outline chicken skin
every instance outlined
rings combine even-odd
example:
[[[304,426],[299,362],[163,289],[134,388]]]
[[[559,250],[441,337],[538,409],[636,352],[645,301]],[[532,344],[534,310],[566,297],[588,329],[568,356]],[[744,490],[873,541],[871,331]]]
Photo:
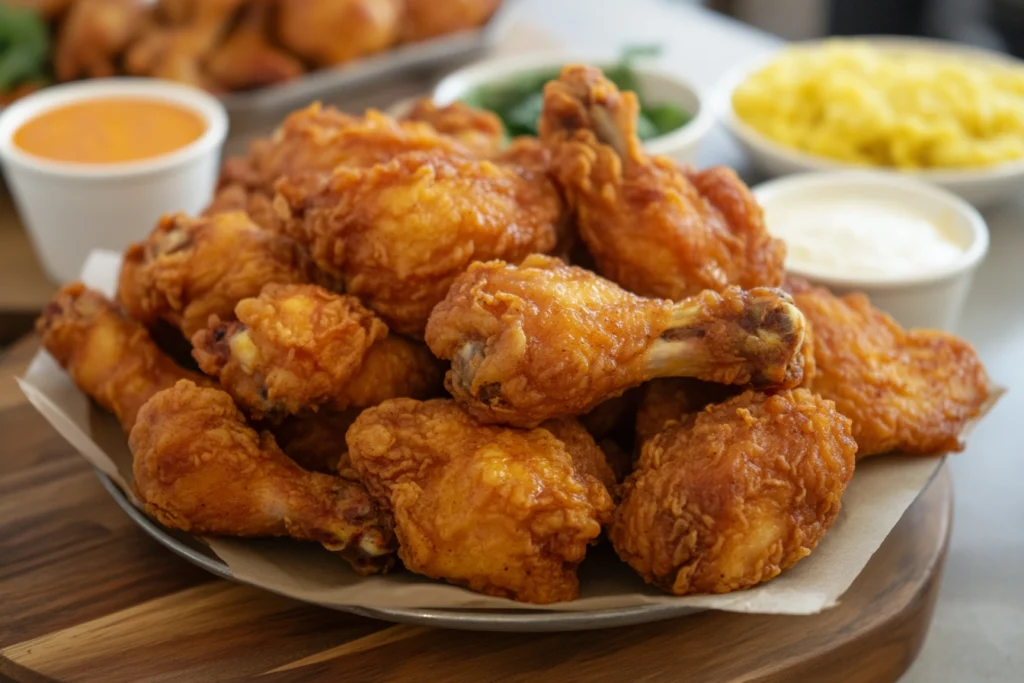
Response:
[[[237,321],[216,323],[192,336],[193,354],[203,372],[218,378],[223,387],[252,418],[278,420],[288,415],[309,413],[323,406],[335,411],[371,406],[389,398],[405,396],[423,397],[433,394],[441,382],[442,371],[425,346],[398,336],[390,336],[386,325],[354,297],[335,294],[315,285],[269,285],[256,298],[242,299],[235,308]]]
[[[308,187],[282,179],[278,184],[279,198],[286,199],[296,233],[303,233],[319,269],[343,279],[345,291],[360,298],[398,332],[421,338],[432,308],[442,300],[454,279],[472,262],[498,258],[516,262],[530,254],[555,249],[564,212],[561,198],[551,185],[526,178],[515,171],[492,162],[411,152],[374,168],[336,168],[321,192],[308,193]]]
[[[503,0],[447,0],[440,2],[433,0],[405,0],[404,21],[401,32],[401,42],[414,42],[450,33],[473,28],[484,24],[499,7]]]
[[[271,432],[280,448],[292,459],[306,470],[333,474],[337,474],[344,467],[343,462],[347,453],[345,438],[346,432],[361,412],[361,408],[342,411],[334,411],[325,407],[312,415],[290,416],[279,422],[265,425],[267,430]]]
[[[401,23],[403,0],[289,0],[278,3],[278,38],[284,47],[317,66],[328,66],[340,64],[386,49],[397,41]]]
[[[238,24],[223,42],[213,50],[205,61],[206,71],[219,87],[228,90],[246,90],[288,81],[298,77],[306,70],[300,61],[271,43],[267,36],[272,7],[270,3],[263,0],[251,3],[243,8]]]
[[[80,283],[73,283],[62,288],[51,302],[47,304],[36,324],[43,345],[68,373],[77,386],[103,408],[115,415],[125,431],[129,432],[135,424],[138,411],[145,402],[157,392],[172,386],[180,379],[189,379],[201,385],[209,384],[208,380],[177,365],[172,359],[161,352],[142,325],[126,315],[114,304],[98,292],[87,289]]]
[[[840,499],[854,472],[856,445],[850,433],[850,423],[830,402],[802,388],[769,396],[749,391],[671,425],[644,444],[637,470],[626,479],[621,500],[608,531],[616,553],[648,582],[674,594],[721,593],[756,586],[793,566],[815,548],[840,511]]]
[[[978,416],[989,397],[989,377],[972,345],[955,336],[935,330],[904,330],[890,317],[872,306],[866,296],[854,293],[840,298],[800,280],[791,282],[795,302],[806,317],[814,333],[816,370],[810,389],[835,402],[838,411],[852,420],[859,458],[894,451],[912,454],[933,454],[963,450],[960,435],[969,421]]]
[[[248,537],[283,536],[320,543],[349,562],[360,575],[385,571],[392,564],[395,545],[391,518],[376,505],[360,483],[333,476],[305,471],[287,457],[267,432],[259,433],[250,426],[227,394],[219,389],[201,388],[186,380],[156,394],[142,407],[128,441],[134,460],[134,487],[147,512],[165,526],[191,533]]]
[[[80,77],[103,78],[115,75],[115,62],[121,53],[138,35],[148,20],[149,10],[144,0],[75,0],[60,28],[54,53],[54,73],[59,81],[69,81]]]
[[[664,430],[672,423],[677,423],[694,414],[698,413],[711,404],[720,403],[742,392],[741,388],[731,385],[716,384],[688,378],[660,378],[647,383],[641,389],[643,393],[636,415],[636,423],[635,427],[637,444],[641,445]]]
[[[491,158],[499,155],[505,140],[505,130],[500,118],[490,111],[473,108],[458,101],[439,108],[430,97],[418,99],[409,110],[402,116],[402,120],[427,123],[440,134],[452,137],[480,158]]]
[[[261,229],[242,212],[234,212],[193,219],[183,214],[165,215],[145,242],[131,245],[126,251],[119,282],[118,300],[130,315],[150,326],[160,318],[179,328],[188,337],[205,328],[212,314],[226,320],[232,318],[235,306],[243,299],[257,296],[265,284],[309,283],[317,279],[315,269],[303,248],[288,237],[269,233]]]
[[[445,386],[478,421],[528,427],[553,417],[586,413],[603,400],[657,377],[687,376],[720,383],[772,388],[798,383],[800,371],[790,366],[798,356],[803,336],[804,319],[787,294],[775,289],[708,291],[677,303],[638,297],[588,271],[542,255],[533,255],[517,267],[499,261],[475,264],[456,280],[444,301],[435,308],[426,329],[426,342],[437,357],[453,362]]]
[[[721,291],[732,284],[745,288],[780,285],[783,279],[784,243],[767,234],[761,209],[750,192],[733,171],[720,167],[699,171],[680,167],[667,158],[647,156],[637,135],[638,100],[634,93],[621,92],[594,67],[568,66],[558,80],[547,83],[539,129],[541,140],[553,151],[552,171],[578,217],[579,233],[602,274],[638,295],[678,300],[706,289]]]
[[[477,592],[540,604],[576,599],[579,587],[576,569],[612,512],[613,504],[607,488],[614,480],[602,453],[584,429],[572,420],[552,421],[530,431],[478,425],[451,400],[439,399],[424,402],[398,398],[362,412],[347,436],[351,465],[376,499],[394,513],[400,558],[410,571],[466,586]]]

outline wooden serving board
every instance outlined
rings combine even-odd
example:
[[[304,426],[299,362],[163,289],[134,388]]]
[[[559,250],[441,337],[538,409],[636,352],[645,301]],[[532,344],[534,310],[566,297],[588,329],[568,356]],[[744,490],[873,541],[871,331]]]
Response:
[[[561,634],[468,633],[392,624],[312,606],[212,577],[170,553],[144,534],[105,493],[85,460],[75,453],[23,399],[11,376],[21,373],[38,346],[27,338],[0,360],[0,681],[244,681],[414,681],[453,682],[526,681],[730,681],[838,681],[857,683],[896,680],[915,658],[927,631],[941,578],[951,520],[951,483],[945,466],[903,518],[837,608],[814,616],[764,616],[710,612],[647,625]]]

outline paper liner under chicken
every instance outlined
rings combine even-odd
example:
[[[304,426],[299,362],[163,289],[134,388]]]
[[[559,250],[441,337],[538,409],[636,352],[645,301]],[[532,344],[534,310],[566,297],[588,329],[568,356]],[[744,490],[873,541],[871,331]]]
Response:
[[[569,266],[554,258],[534,254],[517,267],[498,261],[472,265],[453,285],[444,301],[435,308],[427,326],[426,341],[435,355],[453,362],[445,385],[469,412],[483,422],[530,426],[553,417],[586,413],[600,402],[656,377],[691,377],[724,384],[747,385],[765,389],[793,386],[800,383],[804,318],[785,292],[768,288],[730,288],[721,293],[707,291],[679,302],[640,298],[587,270]]]

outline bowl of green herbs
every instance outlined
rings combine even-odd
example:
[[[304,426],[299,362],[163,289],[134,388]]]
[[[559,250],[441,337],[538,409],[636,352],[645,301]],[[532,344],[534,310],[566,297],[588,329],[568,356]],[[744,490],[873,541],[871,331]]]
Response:
[[[619,60],[596,60],[558,54],[535,54],[493,59],[476,64],[452,73],[439,83],[432,94],[438,106],[460,101],[475,107],[492,111],[502,120],[509,136],[537,135],[537,126],[543,104],[543,88],[547,82],[558,77],[563,67],[570,64],[586,63],[599,67],[620,90],[636,92],[640,105],[636,129],[648,153],[669,156],[680,162],[692,162],[702,140],[714,124],[710,108],[704,105],[697,89],[682,78],[648,64],[646,58],[654,52],[648,48],[626,51]]]

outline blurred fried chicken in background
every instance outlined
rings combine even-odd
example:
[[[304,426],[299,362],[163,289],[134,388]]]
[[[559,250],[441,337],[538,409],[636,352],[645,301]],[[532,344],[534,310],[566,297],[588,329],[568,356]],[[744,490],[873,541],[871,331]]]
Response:
[[[270,23],[272,19],[272,3],[266,1],[254,2],[244,7],[236,26],[224,41],[214,49],[205,61],[205,68],[210,77],[223,88],[229,90],[246,90],[291,80],[301,75],[305,70],[302,62],[273,44],[268,37]],[[294,5],[294,0],[274,4],[282,8]]]
[[[259,297],[241,300],[235,308],[237,322],[218,322],[192,336],[194,356],[203,372],[219,378],[222,386],[253,419],[277,419],[318,410],[321,405],[335,411],[370,406],[389,398],[405,396],[424,397],[433,394],[441,384],[442,370],[424,345],[389,333],[386,325],[354,297],[335,294],[315,285],[268,285],[264,287]]]
[[[426,341],[436,356],[453,362],[445,386],[474,417],[484,422],[530,427],[548,418],[586,413],[600,403],[652,378],[681,376],[725,383],[770,388],[799,383],[799,369],[793,368],[803,337],[803,317],[783,291],[765,288],[746,291],[733,287],[719,294],[710,290],[680,302],[640,298],[585,269],[569,266],[555,258],[534,254],[517,267],[499,261],[474,264],[455,281],[444,301],[435,308],[427,326]]]
[[[336,168],[321,191],[310,193],[308,187],[282,179],[277,185],[279,196],[287,201],[293,226],[288,234],[303,235],[316,264],[322,271],[340,276],[346,292],[358,297],[397,331],[421,338],[432,308],[444,298],[453,280],[472,262],[497,258],[516,262],[533,253],[551,251],[556,247],[564,215],[562,200],[553,185],[524,177],[514,170],[492,162],[423,153],[410,153],[371,168]]]
[[[934,330],[904,330],[891,317],[873,307],[865,295],[855,293],[839,298],[824,289],[793,277],[789,282],[795,301],[813,330],[816,372],[809,388],[834,402],[839,412],[851,419],[860,457],[891,452],[930,454],[962,450],[961,433],[970,420],[979,415],[989,396],[989,377],[971,344],[953,335]]]
[[[210,381],[179,366],[159,349],[141,324],[128,316],[99,292],[87,289],[80,283],[73,283],[62,288],[44,310],[36,325],[43,346],[66,370],[77,386],[101,406],[115,415],[127,433],[133,428],[140,407],[157,392],[172,386],[179,380],[188,379],[201,385],[208,385]]]
[[[53,60],[54,71],[58,80],[65,81],[81,77],[101,78],[113,76],[116,72],[116,62],[120,54],[140,33],[150,20],[150,5],[144,0],[75,0],[62,23],[58,35]]]
[[[401,36],[402,42],[413,42],[475,27],[486,22],[501,4],[502,0],[404,0],[405,10]]]
[[[552,170],[572,209],[577,212],[579,233],[603,275],[641,296],[681,299],[708,289],[719,291],[732,284],[745,288],[781,285],[785,244],[767,234],[761,210],[746,186],[731,169],[717,167],[699,171],[680,167],[668,158],[647,156],[635,131],[639,105],[635,93],[621,92],[596,67],[567,66],[558,80],[547,83],[540,126],[541,139],[553,154]]]
[[[278,3],[277,36],[284,47],[315,66],[329,66],[348,62],[359,57],[384,50],[396,43],[401,25],[404,0],[285,0]]]
[[[380,504],[394,513],[401,562],[413,572],[467,586],[474,591],[541,604],[576,599],[579,589],[576,568],[610,516],[614,504],[607,488],[614,480],[600,449],[578,423],[568,420],[550,422],[530,431],[478,425],[451,400],[418,401],[398,398],[362,412],[348,433],[349,458],[354,469]]]
[[[279,536],[318,542],[348,561],[360,575],[382,572],[391,566],[395,545],[390,516],[377,507],[361,484],[338,477],[305,471],[282,452],[269,433],[253,430],[226,392],[184,381],[154,395],[141,410],[128,442],[134,457],[134,488],[149,514],[166,526],[193,533],[250,537]]]
[[[166,215],[145,242],[133,244],[125,252],[119,284],[118,300],[130,315],[149,326],[160,318],[177,327],[188,337],[207,327],[211,314],[225,320],[233,318],[235,306],[243,299],[258,296],[265,284],[299,284],[315,282],[317,274],[306,252],[290,238],[264,231],[240,211],[193,219],[183,214]]]
[[[677,595],[727,592],[764,583],[811,553],[838,515],[841,497],[854,472],[856,445],[850,434],[850,421],[836,412],[834,404],[804,389],[795,389],[770,396],[750,391],[671,424],[643,445],[637,470],[628,477],[608,535],[619,555],[647,581]]]

